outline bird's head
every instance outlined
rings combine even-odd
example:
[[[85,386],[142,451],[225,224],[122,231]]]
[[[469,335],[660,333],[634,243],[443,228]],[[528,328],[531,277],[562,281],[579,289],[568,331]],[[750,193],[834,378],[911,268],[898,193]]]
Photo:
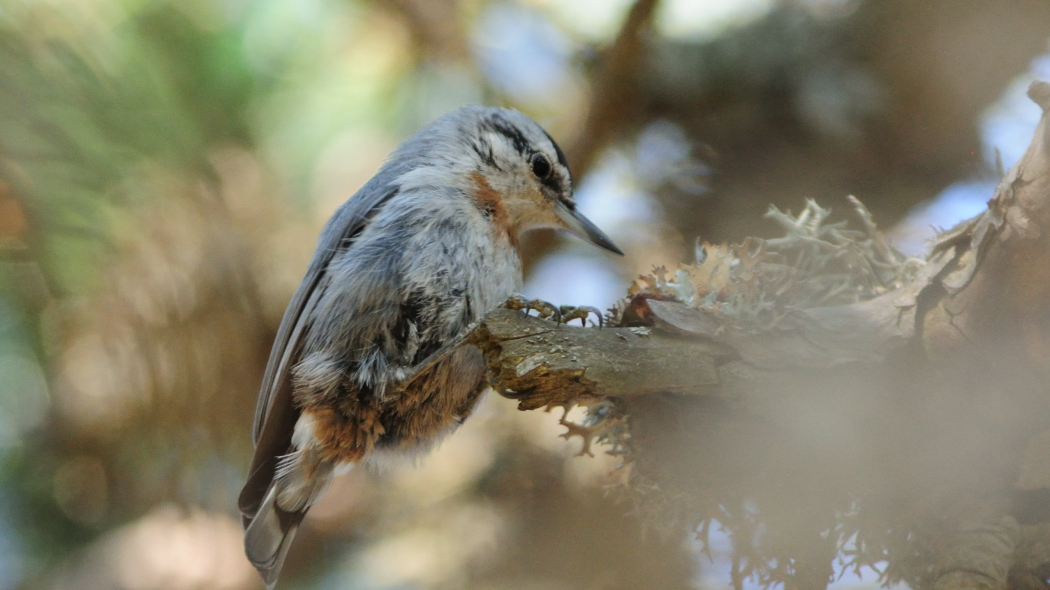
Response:
[[[418,135],[413,150],[417,154],[422,150],[432,165],[440,165],[444,171],[478,201],[479,207],[498,210],[498,217],[515,235],[539,228],[552,228],[566,230],[595,245],[618,254],[624,254],[604,233],[578,211],[573,196],[572,179],[564,153],[547,133],[531,118],[515,110],[490,107],[471,106],[462,108],[440,119]],[[432,163],[435,156],[441,159],[441,164]],[[455,143],[455,149],[450,149],[449,143]]]
[[[552,228],[566,230],[595,245],[618,254],[624,254],[604,233],[578,211],[573,195],[572,179],[564,153],[546,131],[529,117],[517,111],[499,108],[484,108],[480,114],[472,152],[479,156],[479,175],[488,188],[501,197],[510,222],[518,233],[539,228]]]

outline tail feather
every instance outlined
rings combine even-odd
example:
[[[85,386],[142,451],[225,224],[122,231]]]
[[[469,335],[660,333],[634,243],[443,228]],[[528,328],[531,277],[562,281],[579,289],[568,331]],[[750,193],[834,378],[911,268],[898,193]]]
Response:
[[[245,535],[244,540],[247,557],[260,573],[268,589],[273,589],[298,527],[309,508],[326,490],[334,475],[334,464],[321,460],[314,449],[304,449],[281,458],[274,478],[256,512],[246,517]]]
[[[273,485],[269,490],[257,512],[245,529],[245,549],[249,560],[259,572],[268,590],[273,589],[299,525],[306,513],[306,508],[298,512],[285,512],[276,507],[277,486]]]

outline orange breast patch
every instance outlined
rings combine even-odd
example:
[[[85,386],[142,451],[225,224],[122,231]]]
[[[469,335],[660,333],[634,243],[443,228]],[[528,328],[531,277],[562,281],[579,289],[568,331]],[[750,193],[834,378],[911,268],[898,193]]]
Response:
[[[513,247],[519,248],[517,232],[512,225],[501,196],[488,182],[486,178],[479,172],[473,172],[472,177],[476,187],[473,197],[477,206],[490,220],[497,232],[504,233]]]

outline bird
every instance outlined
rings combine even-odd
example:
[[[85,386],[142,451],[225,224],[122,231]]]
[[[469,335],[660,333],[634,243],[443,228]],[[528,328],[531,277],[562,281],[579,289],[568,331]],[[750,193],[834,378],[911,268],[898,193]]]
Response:
[[[281,321],[261,384],[253,428],[254,456],[237,504],[243,519],[245,552],[269,589],[273,589],[296,531],[308,510],[325,492],[333,477],[359,465],[376,467],[395,459],[419,457],[467,418],[487,385],[485,361],[479,349],[469,345],[445,351],[487,312],[518,296],[523,284],[519,236],[536,228],[560,228],[614,254],[624,253],[577,209],[567,158],[552,137],[530,117],[512,109],[472,105],[448,113],[416,132],[397,147],[377,173],[336,211],[322,230],[311,262]]]

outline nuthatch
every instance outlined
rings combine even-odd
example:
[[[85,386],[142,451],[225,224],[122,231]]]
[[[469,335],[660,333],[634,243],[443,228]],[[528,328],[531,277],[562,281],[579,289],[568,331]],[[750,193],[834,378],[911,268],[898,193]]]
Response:
[[[469,106],[443,116],[402,143],[374,177],[338,209],[322,231],[315,255],[283,318],[264,374],[253,430],[255,450],[248,479],[239,497],[247,555],[270,589],[274,585],[295,532],[310,506],[323,494],[334,475],[360,463],[377,464],[392,456],[418,456],[468,417],[485,386],[485,361],[477,348],[465,345],[432,364],[424,361],[522,288],[518,235],[534,228],[562,228],[604,249],[623,254],[608,237],[576,210],[566,157],[552,139],[536,122],[514,110]]]

